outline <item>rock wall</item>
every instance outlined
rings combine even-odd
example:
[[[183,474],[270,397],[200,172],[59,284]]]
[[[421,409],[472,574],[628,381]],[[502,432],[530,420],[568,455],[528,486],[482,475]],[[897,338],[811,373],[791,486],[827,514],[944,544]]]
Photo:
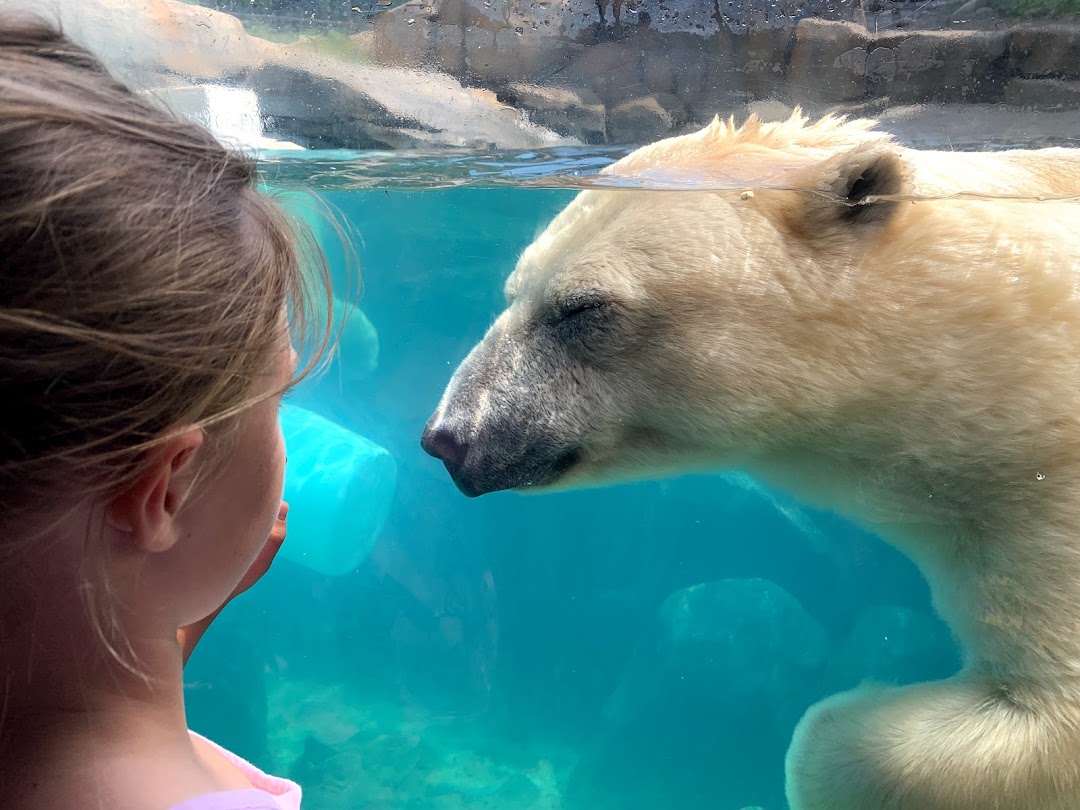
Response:
[[[176,0],[148,0],[135,4],[117,0],[0,0],[0,8],[53,9],[71,33],[91,46],[116,72],[146,88],[215,83],[250,89],[257,95],[266,136],[320,148],[397,149],[437,147],[527,149],[566,144],[633,145],[700,126],[716,115],[742,117],[749,109],[780,117],[798,104],[814,115],[828,111],[888,115],[917,106],[929,116],[952,106],[954,129],[1010,109],[1010,130],[1041,126],[1040,134],[1076,142],[1080,112],[1080,19],[1005,21],[983,0],[719,0],[406,0],[369,15],[369,29],[346,40],[348,52],[328,53],[311,48],[308,34],[289,45],[254,37],[233,16]],[[1035,122],[1028,112],[1069,113]]]
[[[575,0],[519,2],[504,0],[410,0],[378,17],[373,28],[374,56],[382,64],[423,65],[459,78],[465,84],[487,86],[528,113],[539,124],[586,143],[636,143],[703,124],[714,115],[742,114],[750,106],[765,102],[814,110],[858,111],[917,104],[1007,104],[1036,109],[1079,109],[1080,21],[1006,23],[981,0],[921,3],[842,0],[818,3],[793,0],[776,5],[749,0],[622,0]]]

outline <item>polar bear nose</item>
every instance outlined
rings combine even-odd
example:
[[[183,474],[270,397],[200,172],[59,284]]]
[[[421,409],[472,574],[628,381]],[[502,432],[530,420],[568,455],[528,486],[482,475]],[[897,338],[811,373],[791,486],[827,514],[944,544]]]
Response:
[[[443,462],[451,472],[463,465],[469,449],[468,443],[458,438],[453,432],[442,425],[429,425],[424,430],[421,440],[421,447],[427,453]]]

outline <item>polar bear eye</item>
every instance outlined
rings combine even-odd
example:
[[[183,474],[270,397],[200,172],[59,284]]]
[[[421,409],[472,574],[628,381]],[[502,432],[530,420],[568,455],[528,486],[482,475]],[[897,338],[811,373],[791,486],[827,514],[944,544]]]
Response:
[[[588,295],[568,299],[560,303],[558,307],[558,315],[560,320],[564,320],[609,307],[609,301],[597,295]]]
[[[620,354],[620,346],[627,342],[620,338],[627,337],[621,314],[622,307],[618,300],[605,293],[589,290],[557,298],[548,322],[551,338],[557,346],[566,351],[570,360],[599,368],[611,366],[612,358]]]

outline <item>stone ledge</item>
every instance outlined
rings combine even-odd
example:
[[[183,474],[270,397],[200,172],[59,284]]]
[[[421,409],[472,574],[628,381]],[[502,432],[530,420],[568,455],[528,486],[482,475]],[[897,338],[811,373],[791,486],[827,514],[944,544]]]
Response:
[[[838,2],[830,20],[806,15],[811,6],[797,0],[787,9],[794,17],[766,17],[748,0],[716,30],[652,16],[651,0],[626,1],[618,24],[597,22],[593,2],[536,0],[544,14],[475,6],[483,0],[413,0],[379,15],[372,29],[352,37],[353,54],[319,54],[307,42],[285,45],[252,37],[232,16],[174,0],[85,0],[62,8],[64,26],[93,48],[128,82],[153,88],[215,84],[253,90],[269,136],[307,146],[394,149],[443,146],[466,148],[533,148],[561,144],[635,144],[700,126],[715,116],[743,115],[750,105],[773,102],[818,113],[868,105],[886,111],[908,105],[1007,104],[1017,109],[1070,111],[1080,108],[1072,82],[1080,81],[1080,23],[1021,23],[1004,29],[948,28],[956,20],[988,9],[983,0],[931,0],[923,18],[897,17],[898,0],[875,0],[865,7],[851,0]],[[4,8],[35,8],[39,0],[0,0]],[[577,8],[584,17],[567,19],[568,8]],[[917,22],[948,30],[917,28]],[[899,29],[905,19],[915,27]]]

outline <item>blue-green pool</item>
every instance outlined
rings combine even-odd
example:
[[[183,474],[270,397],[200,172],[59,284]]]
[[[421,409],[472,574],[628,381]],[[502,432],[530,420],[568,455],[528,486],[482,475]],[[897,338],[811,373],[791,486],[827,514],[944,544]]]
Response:
[[[450,375],[502,306],[502,281],[523,248],[574,193],[568,186],[619,155],[597,152],[428,162],[377,155],[358,168],[353,156],[326,153],[297,164],[269,164],[268,183],[314,185],[352,230],[364,285],[338,358],[322,376],[305,382],[287,401],[289,532],[286,549],[261,584],[227,609],[198,648],[186,674],[190,725],[266,768],[301,781],[308,810],[498,808],[502,810],[698,810],[783,809],[783,756],[794,724],[810,702],[869,677],[905,682],[947,675],[958,666],[947,629],[934,616],[921,577],[904,557],[833,515],[809,510],[743,476],[696,476],[581,492],[526,497],[503,493],[469,501],[459,493],[439,463],[420,451],[419,436]],[[342,286],[344,252],[324,229],[325,247]]]

